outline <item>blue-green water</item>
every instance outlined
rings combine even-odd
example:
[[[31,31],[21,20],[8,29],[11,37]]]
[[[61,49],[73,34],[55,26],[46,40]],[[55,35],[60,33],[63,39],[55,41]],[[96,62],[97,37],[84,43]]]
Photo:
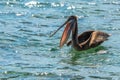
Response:
[[[0,80],[120,80],[120,0],[0,0]],[[78,18],[79,28],[79,33],[88,30],[100,30],[112,34],[108,41],[104,42],[100,47],[94,50],[89,51],[79,52],[73,50],[69,47],[64,46],[61,50],[59,47],[59,42],[63,29],[59,31],[56,35],[50,38],[49,35],[52,31],[56,30],[70,15],[77,15],[79,19]]]

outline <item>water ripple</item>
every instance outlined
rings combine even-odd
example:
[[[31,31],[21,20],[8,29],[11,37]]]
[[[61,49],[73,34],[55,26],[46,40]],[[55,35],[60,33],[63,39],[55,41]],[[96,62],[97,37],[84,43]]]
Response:
[[[102,0],[104,1],[96,0],[68,0],[67,2],[64,0],[1,0],[0,3],[0,40],[0,79],[13,79],[17,80],[21,79],[40,80],[81,80],[81,79],[90,80],[102,79],[104,80],[119,79],[120,69],[119,70],[120,62],[120,49],[119,45],[120,33],[120,7],[119,9],[120,1],[118,0]],[[112,34],[108,41],[102,44],[101,43],[102,48],[93,49],[89,51],[79,52],[75,51],[69,47],[64,46],[63,48],[59,48],[59,44],[60,40],[63,30],[63,28],[54,36],[50,38],[49,36],[50,32],[55,30],[62,24],[63,24],[70,15],[77,15],[78,17],[79,33],[88,30],[100,30]]]
[[[88,76],[94,79],[103,79],[108,80],[112,80],[112,77],[107,77],[95,76]]]

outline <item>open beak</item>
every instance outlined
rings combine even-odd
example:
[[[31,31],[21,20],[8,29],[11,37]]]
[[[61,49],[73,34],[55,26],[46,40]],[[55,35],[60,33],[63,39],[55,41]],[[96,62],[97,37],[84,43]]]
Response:
[[[65,24],[67,24],[68,21],[67,21],[56,30],[51,34],[50,33],[50,37],[51,37],[57,33]]]
[[[68,20],[55,31],[49,36],[51,37],[56,34],[56,32],[60,30],[65,24],[66,26],[62,35],[60,42],[60,47],[62,47],[67,41],[69,37],[73,27],[74,27],[74,22],[76,21],[72,19],[68,19]]]
[[[60,42],[60,47],[62,47],[67,41],[69,37],[72,30],[74,24],[74,20],[71,20],[67,22],[66,25],[66,26],[63,32]]]

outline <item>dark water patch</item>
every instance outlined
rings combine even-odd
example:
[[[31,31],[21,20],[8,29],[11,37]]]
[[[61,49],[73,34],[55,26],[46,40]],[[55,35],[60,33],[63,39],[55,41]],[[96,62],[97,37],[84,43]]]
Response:
[[[49,26],[44,24],[42,25],[39,26],[47,27]]]
[[[43,13],[37,14],[33,14],[32,17],[42,19],[55,19],[53,20],[58,19],[59,19],[63,16],[57,14],[55,11],[54,14],[48,14],[44,15]]]
[[[61,18],[57,15],[49,15],[47,16],[45,17],[47,18],[54,19],[58,19]]]
[[[107,77],[95,76],[88,76],[94,79],[98,79],[105,80],[112,80],[112,77]]]
[[[100,9],[96,9],[93,11],[100,12],[107,12],[104,10]]]
[[[65,67],[61,67],[59,68],[58,66],[57,70],[71,70],[77,72],[81,71],[80,70],[76,68],[68,66],[63,66]]]
[[[77,76],[73,76],[70,80],[84,80],[86,78],[84,76],[78,75]]]
[[[31,32],[33,31],[25,29],[21,29],[19,31],[27,32]]]
[[[56,51],[60,49],[57,48],[51,48],[50,51]]]
[[[0,42],[3,43],[3,42],[6,43],[15,42],[17,40],[11,39],[0,39],[1,41]]]
[[[32,24],[32,22],[26,21],[22,21],[24,22],[20,22],[18,23],[27,24]]]

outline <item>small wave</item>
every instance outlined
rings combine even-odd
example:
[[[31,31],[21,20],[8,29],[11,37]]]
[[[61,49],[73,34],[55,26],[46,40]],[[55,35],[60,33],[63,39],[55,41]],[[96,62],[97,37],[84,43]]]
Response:
[[[16,14],[16,16],[23,16],[27,14],[27,12],[18,12],[14,14]]]
[[[87,4],[91,5],[96,5],[96,3],[94,2],[91,2]]]
[[[30,8],[37,7],[44,7],[48,8],[53,7],[51,8],[56,7],[64,7],[66,5],[63,3],[58,3],[54,2],[50,3],[51,2],[41,2],[35,1],[31,1],[26,3],[25,2],[25,6]]]
[[[75,6],[72,5],[67,7],[68,11],[70,9],[75,9]]]
[[[60,7],[58,6],[63,7],[64,5],[64,3],[51,3],[51,6],[56,7]]]
[[[29,7],[30,8],[34,7],[35,6],[36,7],[38,3],[39,5],[39,2],[35,1],[31,1],[26,3],[25,2],[25,6]]]
[[[31,1],[26,3],[25,2],[25,6],[30,8],[37,7],[45,7],[51,4],[47,2],[45,3],[40,2],[36,1]]]

